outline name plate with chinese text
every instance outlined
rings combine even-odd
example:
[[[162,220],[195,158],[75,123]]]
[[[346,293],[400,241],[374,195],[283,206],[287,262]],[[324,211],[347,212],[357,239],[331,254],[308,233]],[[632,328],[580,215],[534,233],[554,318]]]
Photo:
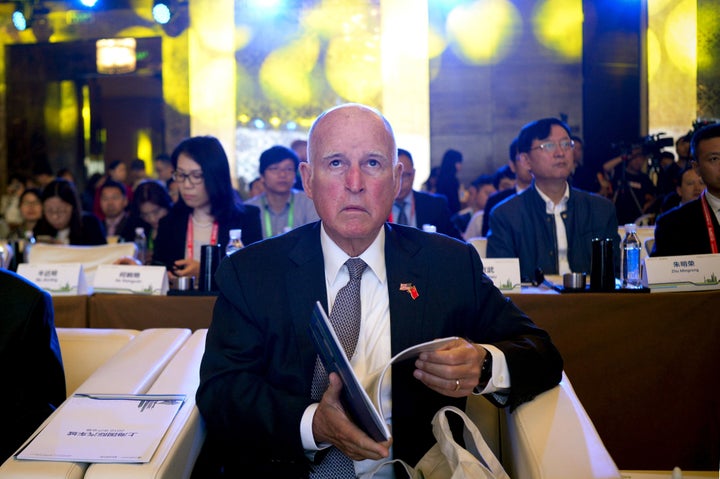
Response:
[[[520,271],[518,258],[487,258],[482,259],[484,272],[493,282],[495,286],[505,294],[510,293],[521,293],[521,288]]]
[[[674,256],[646,258],[643,279],[644,284],[650,288],[652,292],[687,291],[700,291],[720,289],[720,255],[714,254]]]
[[[49,293],[54,296],[77,295],[82,295],[91,294],[92,292],[88,287],[86,278],[81,263],[38,263],[32,264],[26,263],[22,263],[18,265],[17,273],[34,283]]]
[[[133,294],[152,295],[163,295],[167,294],[168,286],[168,281],[165,266],[139,266],[117,265],[99,265],[95,275],[93,287],[95,293]]]

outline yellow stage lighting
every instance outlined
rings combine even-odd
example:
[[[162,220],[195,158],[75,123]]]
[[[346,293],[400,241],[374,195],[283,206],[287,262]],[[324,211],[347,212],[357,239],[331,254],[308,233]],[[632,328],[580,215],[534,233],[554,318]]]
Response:
[[[581,0],[544,0],[536,6],[533,16],[533,29],[539,43],[562,59],[569,61],[579,61],[582,56],[582,36],[583,14]]]
[[[446,23],[447,33],[451,48],[462,59],[471,64],[495,64],[508,54],[514,38],[520,32],[521,22],[520,14],[512,3],[506,0],[479,0],[474,2],[457,6],[448,15]]]

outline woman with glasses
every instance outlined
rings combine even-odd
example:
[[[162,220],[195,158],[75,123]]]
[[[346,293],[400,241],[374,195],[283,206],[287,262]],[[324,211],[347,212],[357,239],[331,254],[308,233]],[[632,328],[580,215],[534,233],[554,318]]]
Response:
[[[154,261],[165,264],[171,281],[180,276],[187,277],[193,276],[198,277],[201,246],[208,244],[226,244],[230,229],[242,229],[242,242],[246,245],[258,241],[262,238],[259,209],[249,205],[243,205],[239,196],[232,187],[228,159],[219,141],[215,137],[205,136],[185,139],[176,147],[171,156],[174,171],[173,178],[179,187],[180,197],[167,216],[160,221],[155,246]]]
[[[73,184],[64,179],[56,178],[45,187],[42,193],[42,201],[43,215],[34,228],[34,234],[37,241],[60,244],[81,245],[98,245],[106,243],[100,222],[94,215],[82,212],[78,194]]]
[[[16,229],[13,236],[17,239],[25,238],[25,233],[28,231],[32,232],[36,224],[42,217],[43,212],[41,199],[42,193],[38,188],[26,188],[20,196],[19,201],[19,207],[20,215],[22,220],[20,225]]]

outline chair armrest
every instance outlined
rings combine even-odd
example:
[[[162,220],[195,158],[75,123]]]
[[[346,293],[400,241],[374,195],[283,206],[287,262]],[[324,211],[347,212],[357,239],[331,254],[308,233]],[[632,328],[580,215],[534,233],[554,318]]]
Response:
[[[85,475],[85,479],[113,479],[117,478],[150,479],[173,479],[190,478],[194,464],[199,454],[205,438],[205,429],[195,402],[195,393],[199,384],[199,367],[204,352],[207,328],[195,332],[165,368],[148,392],[158,394],[186,394],[186,399],[159,445],[150,462],[143,464],[91,464]]]
[[[56,328],[61,350],[63,364],[65,375],[67,395],[71,395],[88,377],[136,336],[141,332],[137,330],[123,329],[64,328]]]
[[[135,394],[146,393],[169,362],[190,336],[189,329],[169,328],[144,330],[101,366],[77,389],[76,393],[102,393]],[[68,479],[81,479],[85,474],[88,464],[84,463],[41,461],[27,461],[17,460],[11,457],[0,467],[0,477],[43,479],[49,478]],[[54,416],[62,414],[63,404],[36,430],[41,430]]]
[[[512,452],[512,465],[515,476],[527,479],[583,479],[620,478],[620,473],[601,440],[595,428],[576,395],[567,377],[563,371],[562,381],[558,386],[541,394],[531,401],[520,406],[512,413],[507,415],[507,424]]]

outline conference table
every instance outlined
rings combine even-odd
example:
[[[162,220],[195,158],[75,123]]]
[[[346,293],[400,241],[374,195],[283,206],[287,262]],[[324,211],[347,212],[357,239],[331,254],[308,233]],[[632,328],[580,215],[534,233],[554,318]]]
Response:
[[[669,470],[676,466],[686,470],[717,470],[720,458],[720,291],[637,294],[605,293],[544,294],[514,294],[510,298],[539,325],[548,331],[564,358],[564,368],[577,394],[619,468],[627,470]],[[54,297],[57,327],[128,328],[185,327],[194,330],[210,326],[215,296],[148,296],[97,294],[90,296]]]

